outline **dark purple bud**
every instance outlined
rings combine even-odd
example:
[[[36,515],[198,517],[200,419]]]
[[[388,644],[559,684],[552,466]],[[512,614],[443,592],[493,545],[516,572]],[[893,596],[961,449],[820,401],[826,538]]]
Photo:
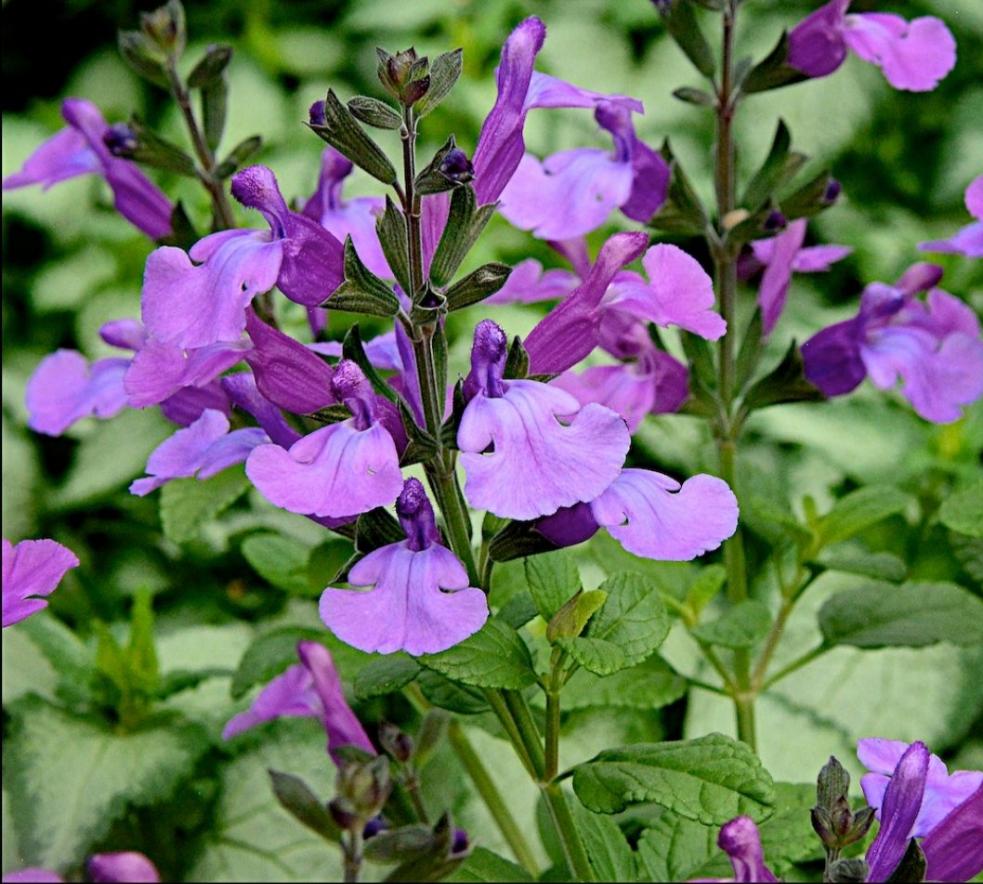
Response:
[[[439,170],[444,177],[457,184],[465,184],[474,179],[474,167],[464,151],[459,148],[454,148],[447,153],[440,163]]]
[[[508,347],[508,340],[503,330],[491,320],[486,319],[481,321],[475,328],[471,358],[471,370],[464,383],[463,392],[466,400],[469,401],[480,392],[491,398],[504,396],[504,387],[502,382]]]
[[[766,218],[764,225],[765,230],[772,231],[777,231],[786,227],[788,222],[786,216],[781,212],[777,210],[772,210]]]
[[[358,365],[353,360],[342,360],[336,367],[331,381],[332,391],[337,399],[343,403],[352,413],[355,427],[360,430],[365,430],[375,421],[376,413],[375,396],[371,385]]]
[[[328,810],[335,824],[341,829],[347,831],[353,828],[359,821],[359,817],[347,800],[340,798],[336,798],[328,803]]]
[[[110,153],[117,157],[126,158],[131,158],[140,145],[137,136],[129,126],[123,123],[117,123],[109,127],[103,135],[103,141]]]
[[[317,100],[310,105],[309,112],[309,122],[311,126],[322,126],[326,125],[325,105],[325,100]]]
[[[426,549],[434,543],[439,542],[439,534],[437,530],[433,508],[420,481],[414,478],[405,481],[403,490],[397,500],[395,507],[402,527],[407,537],[407,545],[411,550],[418,551]]]
[[[822,201],[827,205],[831,205],[836,202],[843,188],[837,179],[830,179],[823,194]]]
[[[389,828],[388,823],[380,816],[376,816],[368,821],[363,828],[363,838],[367,840],[372,837]]]
[[[825,847],[832,850],[838,847],[839,840],[834,831],[834,826],[827,809],[823,807],[818,806],[811,808],[811,821],[813,828],[823,843]]]
[[[457,857],[467,853],[470,847],[470,841],[467,831],[461,828],[456,828],[452,839],[451,852],[451,857]]]
[[[388,722],[381,722],[378,732],[379,741],[383,749],[397,761],[401,763],[407,762],[412,755],[414,746],[412,738],[395,725]],[[413,502],[413,506],[421,506],[418,499]],[[422,500],[426,500],[425,493]],[[419,490],[422,494],[422,485]],[[405,488],[403,494],[406,494]]]

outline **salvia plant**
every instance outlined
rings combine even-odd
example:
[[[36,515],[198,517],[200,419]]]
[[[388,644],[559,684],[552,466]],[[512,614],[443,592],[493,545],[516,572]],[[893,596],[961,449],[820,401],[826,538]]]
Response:
[[[733,122],[757,94],[832,74],[853,52],[916,102],[954,67],[956,44],[942,20],[849,9],[850,0],[832,0],[777,37],[769,55],[747,59],[735,39],[741,0],[654,0],[651,11],[705,81],[674,94],[715,121],[713,205],[706,205],[669,143],[647,145],[634,130],[642,102],[559,80],[535,68],[548,28],[529,16],[505,38],[497,70],[497,95],[474,146],[428,132],[441,149],[422,156],[417,142],[462,72],[462,51],[377,50],[377,93],[350,97],[329,88],[295,138],[324,141],[320,178],[311,197],[288,203],[271,168],[251,163],[262,140],[223,145],[231,47],[217,44],[186,65],[184,10],[173,0],[119,35],[119,51],[137,73],[171,95],[187,131],[187,144],[170,142],[137,118],[111,125],[85,97],[64,101],[65,127],[38,148],[3,187],[48,186],[84,173],[104,177],[118,212],[153,242],[143,273],[138,317],[104,324],[100,336],[120,354],[94,361],[65,348],[42,359],[26,388],[30,427],[56,437],[81,420],[156,407],[176,428],[152,453],[131,494],[161,494],[162,519],[172,538],[228,507],[250,486],[275,509],[307,518],[330,542],[314,611],[262,635],[246,649],[231,684],[240,711],[215,725],[214,752],[233,752],[241,741],[270,750],[269,774],[219,798],[196,780],[203,725],[182,723],[180,698],[200,688],[208,673],[161,671],[149,594],[135,595],[129,636],[98,624],[93,645],[77,642],[47,613],[23,625],[63,677],[59,706],[28,697],[39,723],[15,736],[4,760],[20,854],[28,865],[4,881],[54,881],[83,872],[92,881],[153,881],[182,862],[131,851],[95,853],[128,803],[143,808],[174,789],[165,770],[188,759],[177,799],[191,822],[212,802],[231,801],[233,817],[271,790],[285,813],[265,825],[291,827],[273,867],[285,876],[297,823],[338,850],[339,864],[310,874],[394,881],[681,880],[967,881],[983,872],[983,772],[948,768],[925,744],[872,737],[858,742],[862,800],[841,763],[830,757],[814,787],[775,783],[757,755],[756,705],[781,680],[843,645],[861,649],[983,643],[983,600],[955,583],[908,583],[902,560],[843,542],[910,507],[910,497],[893,487],[859,487],[824,510],[808,495],[797,512],[768,503],[740,474],[742,434],[757,411],[848,395],[865,381],[900,393],[925,422],[950,423],[983,394],[983,343],[973,310],[941,286],[942,269],[915,256],[899,280],[869,282],[851,315],[776,354],[767,342],[781,319],[793,274],[822,272],[851,252],[845,245],[807,245],[808,219],[835,206],[842,188],[830,170],[802,178],[806,159],[781,120],[765,157],[738,156]],[[691,689],[728,699],[734,731],[659,742],[636,726],[637,739],[564,764],[563,724],[584,708],[651,710],[673,703]],[[36,615],[78,558],[58,541],[3,542],[3,627]],[[97,778],[76,798],[35,793],[21,782],[25,745],[44,743],[47,726],[81,712],[71,738],[54,747],[56,769],[92,752],[121,785],[104,801]],[[658,413],[702,420],[718,451],[716,474],[668,475],[646,468],[633,439]],[[471,252],[494,215],[552,247],[566,266],[544,270],[537,260],[476,265]],[[597,143],[538,158],[524,149],[525,119],[571,107],[598,126]],[[473,722],[509,745],[538,794],[539,842],[518,816],[514,787],[474,743]],[[249,557],[276,585],[307,587],[308,563],[274,529]],[[785,627],[817,577],[833,570],[856,578],[818,607],[819,644],[802,645]],[[274,719],[308,716],[323,725],[333,794]],[[922,251],[983,257],[983,177],[965,191],[972,224]],[[212,207],[209,228],[151,181],[147,169],[197,181]],[[967,538],[982,536],[979,484],[946,502],[940,518]],[[466,832],[456,821],[448,770],[462,771],[487,812]],[[84,801],[98,819],[79,835],[51,822],[51,802]],[[553,302],[528,334],[510,329],[498,304]],[[344,182],[356,167],[378,183],[378,196],[344,198]],[[592,253],[585,237],[619,212],[628,221]],[[670,631],[689,650],[678,672],[659,652]],[[603,550],[599,576],[576,552],[587,540]],[[747,526],[768,540],[767,553],[746,547]],[[702,567],[675,571],[656,564],[704,558]],[[115,742],[104,739],[93,718],[111,722]],[[137,830],[117,822],[115,847]],[[343,341],[331,336],[341,315],[349,314]],[[694,256],[666,239],[704,244]]]

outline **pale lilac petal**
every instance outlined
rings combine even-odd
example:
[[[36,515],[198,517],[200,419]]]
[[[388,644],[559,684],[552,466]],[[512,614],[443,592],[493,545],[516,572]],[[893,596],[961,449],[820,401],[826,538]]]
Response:
[[[249,454],[258,446],[269,443],[269,438],[263,429],[256,427],[248,427],[232,431],[211,444],[203,454],[196,474],[197,478],[204,480],[233,465],[245,462]]]
[[[551,386],[558,387],[576,398],[582,407],[594,402],[613,411],[626,421],[629,431],[633,433],[646,415],[654,408],[656,399],[656,388],[651,378],[636,372],[628,365],[595,366],[578,373],[571,371],[564,372],[550,382]]]
[[[5,873],[2,878],[3,884],[63,884],[64,879],[52,870],[36,867],[31,867]]]
[[[937,285],[943,275],[943,268],[936,264],[925,262],[919,262],[910,266],[896,282],[894,288],[902,294],[910,296],[930,289]]]
[[[716,548],[736,530],[738,514],[737,500],[728,485],[718,478],[701,474],[686,480],[682,485],[669,477],[650,470],[626,469],[599,498],[591,502],[591,510],[598,524],[605,528],[631,553],[648,558],[671,561],[689,560]]]
[[[144,854],[137,852],[111,852],[91,855],[86,865],[90,880],[96,884],[155,884],[161,880],[155,865]]]
[[[899,16],[882,13],[862,13],[846,15],[843,37],[849,49],[863,59],[880,67],[889,83],[897,89],[912,91],[931,91],[953,69],[956,59],[956,43],[951,33],[943,21],[934,17],[923,17],[907,22]]]
[[[27,385],[25,399],[29,416],[28,425],[37,432],[58,437],[78,420],[92,416],[102,419],[113,417],[127,405],[127,397],[124,387],[124,376],[130,364],[129,359],[109,358],[90,363],[77,351],[62,349],[44,358],[32,375]]]
[[[163,402],[176,394],[183,388],[208,386],[225,371],[239,363],[250,349],[248,342],[217,343],[191,350],[184,350],[176,344],[150,339],[136,354],[124,376],[124,386],[131,407],[141,408]]]
[[[247,475],[260,492],[275,505],[292,512],[337,518],[366,512],[376,507],[391,504],[399,494],[403,485],[395,445],[389,433],[377,422],[365,430],[358,430],[350,420],[324,427],[302,438],[287,450],[275,445],[260,446],[253,451],[246,463]]]
[[[537,71],[533,71],[525,101],[525,109],[542,108],[591,108],[603,101],[611,102],[623,106],[626,110],[642,114],[645,110],[642,102],[629,96],[617,95],[609,95],[581,88],[570,83]]]
[[[762,312],[763,334],[769,334],[777,322],[784,308],[794,264],[804,241],[807,223],[806,219],[799,219],[789,224],[787,228],[773,240],[772,252],[760,284],[758,296],[758,303]]]
[[[283,257],[283,241],[270,241],[270,233],[254,231],[230,231],[216,236],[218,245],[213,251],[207,238],[199,242],[189,255],[176,247],[163,247],[153,252],[147,259],[142,296],[142,319],[149,335],[157,339],[184,349],[191,349],[239,339],[246,326],[245,310],[255,296],[271,289],[276,284]],[[191,262],[200,255],[208,255],[200,265]]]
[[[462,417],[457,440],[466,477],[465,494],[471,505],[503,517],[530,519],[555,512],[561,507],[592,500],[617,478],[630,444],[630,434],[621,416],[599,405],[589,405],[581,409],[576,399],[558,388],[532,381],[507,381],[504,396],[492,398],[480,394],[469,402]],[[562,422],[558,418],[572,415],[572,419]]]
[[[942,819],[920,844],[927,860],[926,881],[970,881],[983,871],[983,784],[963,802]]]
[[[961,229],[949,239],[924,242],[918,245],[919,250],[936,253],[950,253],[961,254],[973,258],[983,258],[983,222],[976,222]]]
[[[252,415],[273,443],[288,448],[302,437],[287,423],[279,409],[259,392],[253,374],[248,371],[223,378],[220,386],[236,406]]]
[[[583,283],[544,318],[527,336],[524,343],[530,359],[530,370],[535,373],[557,374],[570,368],[591,353],[598,341],[598,315],[600,303],[609,285],[618,271],[627,264],[640,257],[648,244],[648,236],[643,233],[618,233],[606,241]]]
[[[73,552],[55,541],[48,539],[22,541],[14,545],[6,539],[2,539],[2,625],[5,629],[47,606],[45,598],[56,589],[67,571],[79,565],[79,561]]]
[[[925,301],[910,300],[897,315],[896,322],[912,327],[924,329],[939,339],[951,334],[960,333],[973,338],[980,337],[981,331],[980,319],[972,308],[960,299],[940,288],[934,288],[929,291]]]
[[[267,684],[253,702],[249,709],[234,716],[225,726],[222,733],[223,739],[227,740],[259,724],[281,717],[319,717],[322,713],[322,706],[309,671],[303,664],[295,664]]]
[[[304,640],[298,644],[298,656],[310,675],[312,684],[319,700],[321,716],[327,735],[328,752],[339,767],[342,760],[337,750],[347,746],[354,746],[375,756],[376,750],[361,724],[347,702],[340,678],[328,649],[318,642]]]
[[[869,868],[868,881],[886,881],[904,855],[922,804],[929,764],[930,753],[922,742],[914,742],[905,752],[894,770],[880,809],[881,826],[866,856]]]
[[[847,246],[837,245],[821,245],[801,248],[793,260],[792,269],[795,272],[809,273],[826,271],[835,263],[843,259],[852,253],[853,249]]]
[[[509,222],[520,229],[529,230],[538,238],[561,240],[576,237],[590,232],[603,224],[612,211],[627,201],[632,189],[633,175],[631,164],[614,158],[606,151],[589,148],[579,148],[554,154],[541,163],[529,153],[525,155],[501,196],[500,211]]]
[[[733,881],[739,884],[753,884],[753,882],[767,882],[767,884],[776,884],[779,880],[765,863],[764,852],[757,827],[751,818],[742,815],[730,821],[721,828],[718,838],[718,846],[729,856],[734,872]]]
[[[809,77],[823,77],[835,71],[845,60],[847,49],[843,36],[845,14],[851,0],[831,0],[796,25],[788,35],[788,53],[787,62],[789,66]]]
[[[366,652],[391,653],[401,650],[413,655],[440,652],[462,641],[482,627],[488,616],[487,600],[482,590],[469,587],[466,571],[450,550],[436,544],[418,551],[410,549],[405,541],[377,549],[355,565],[349,573],[349,582],[356,586],[375,586],[365,592],[327,588],[321,596],[320,611],[322,620],[341,640]]]
[[[577,275],[569,271],[561,269],[549,269],[544,271],[542,265],[538,260],[530,258],[522,261],[513,267],[510,275],[504,286],[497,292],[485,300],[485,304],[531,303],[562,298],[577,287],[580,281]]]
[[[137,319],[120,319],[104,323],[99,330],[100,337],[111,346],[134,351],[140,350],[146,342],[146,335],[142,325]]]
[[[57,183],[80,175],[101,171],[101,164],[98,156],[89,146],[83,135],[72,127],[65,127],[44,142],[29,156],[20,170],[6,177],[2,185],[4,190],[39,184],[45,190]]]
[[[971,215],[979,220],[983,221],[983,175],[980,175],[971,182],[965,193],[965,203],[967,210]]]

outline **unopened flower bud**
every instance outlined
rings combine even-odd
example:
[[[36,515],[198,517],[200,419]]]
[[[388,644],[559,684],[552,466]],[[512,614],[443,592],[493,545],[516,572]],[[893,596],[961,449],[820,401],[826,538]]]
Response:
[[[148,13],[141,13],[140,20],[141,30],[165,52],[169,54],[180,55],[183,51],[186,39],[185,16],[183,7],[179,0],[169,0],[168,3]]]
[[[468,852],[470,848],[470,841],[467,831],[461,828],[455,828],[451,846],[451,857],[457,857],[462,856]]]
[[[816,806],[811,809],[811,821],[813,828],[823,843],[825,847],[831,850],[836,849],[839,841],[834,830],[833,822],[827,809],[822,807]]]
[[[317,100],[310,105],[309,112],[309,124],[312,126],[322,126],[326,125],[325,105],[325,100]]]
[[[863,839],[867,834],[875,818],[875,809],[871,807],[864,807],[854,815],[851,826],[840,840],[841,845],[845,847]]]
[[[448,152],[442,159],[439,165],[439,172],[450,181],[456,184],[462,184],[470,182],[474,176],[474,167],[464,151],[455,147]]]
[[[390,722],[383,722],[380,726],[378,731],[379,741],[385,751],[401,764],[407,762],[412,755],[414,746],[412,738]],[[407,494],[404,490],[401,500]]]
[[[842,187],[839,181],[835,179],[830,179],[823,194],[822,201],[827,205],[831,205],[836,202],[842,190]]]
[[[850,782],[850,776],[836,758],[831,756],[820,772],[817,778],[817,804],[831,812],[840,799],[845,799],[848,794]]]
[[[383,755],[364,762],[351,762],[339,771],[337,790],[339,798],[347,802],[344,807],[355,812],[361,820],[367,820],[377,815],[388,798],[391,790],[389,759]]]
[[[137,136],[131,128],[126,123],[117,123],[109,127],[103,136],[103,141],[108,150],[116,157],[131,158],[138,148],[139,144]]]
[[[726,213],[722,219],[722,225],[725,230],[731,230],[749,217],[749,212],[743,208],[737,208]]]
[[[401,102],[404,106],[409,107],[425,95],[430,86],[429,61],[427,57],[418,57],[415,49],[412,47],[392,55],[381,49],[376,49],[380,62],[377,72],[380,80],[390,94]]]
[[[350,802],[342,798],[336,798],[328,803],[328,810],[333,820],[338,827],[343,830],[348,831],[357,826],[360,820],[359,816],[355,811]]]
[[[844,796],[840,796],[829,810],[829,814],[833,825],[833,830],[839,840],[850,831],[853,821],[853,817],[848,799]]]
[[[786,227],[788,222],[786,216],[781,212],[777,210],[773,210],[768,215],[764,223],[765,230],[772,231],[777,231]]]
[[[858,884],[867,880],[868,867],[866,862],[862,858],[839,859],[830,865],[828,881],[838,884]]]
[[[362,836],[366,840],[389,828],[388,823],[380,816],[376,816],[369,820],[365,825],[363,829]]]

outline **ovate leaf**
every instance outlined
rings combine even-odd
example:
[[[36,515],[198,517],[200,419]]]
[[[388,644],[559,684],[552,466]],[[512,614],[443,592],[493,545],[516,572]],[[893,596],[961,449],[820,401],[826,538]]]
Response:
[[[203,524],[215,518],[247,491],[249,484],[242,467],[232,467],[206,480],[190,478],[171,481],[161,489],[160,516],[164,534],[175,543],[185,543],[195,538]]]
[[[943,503],[939,511],[939,518],[942,523],[952,530],[972,537],[983,538],[983,483],[979,483],[949,496]]]
[[[426,667],[440,673],[450,679],[478,687],[518,690],[536,682],[536,676],[528,649],[514,628],[496,618],[491,618],[482,629],[459,644],[441,653],[421,656],[418,661]]]
[[[731,648],[751,648],[767,634],[771,624],[771,614],[768,606],[759,600],[748,599],[730,608],[718,619],[694,628],[691,633],[700,640],[715,645]]]
[[[818,528],[823,546],[843,541],[890,516],[905,510],[910,498],[898,489],[890,486],[867,486],[851,493],[837,501],[832,510],[820,520]]]

